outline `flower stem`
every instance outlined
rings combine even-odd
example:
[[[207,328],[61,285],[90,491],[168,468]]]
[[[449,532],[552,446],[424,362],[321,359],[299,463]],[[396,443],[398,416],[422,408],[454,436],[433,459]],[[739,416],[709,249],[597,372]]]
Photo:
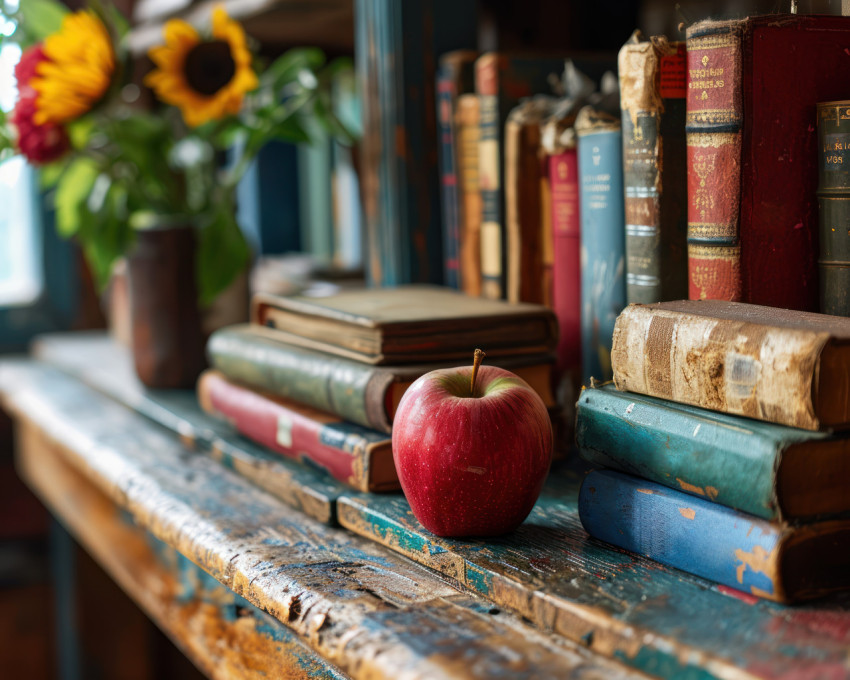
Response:
[[[486,355],[485,352],[480,349],[475,349],[474,354],[473,368],[471,377],[470,388],[471,397],[475,397],[475,390],[477,375],[483,359]]]

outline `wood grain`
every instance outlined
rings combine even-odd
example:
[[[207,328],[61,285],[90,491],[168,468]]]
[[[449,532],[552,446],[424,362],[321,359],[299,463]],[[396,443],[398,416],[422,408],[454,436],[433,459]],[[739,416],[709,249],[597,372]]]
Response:
[[[459,541],[434,537],[417,522],[403,496],[346,495],[337,501],[340,524],[438,571],[499,604],[522,615],[544,630],[555,632],[648,673],[669,678],[731,678],[850,677],[850,594],[828,597],[805,606],[785,607],[712,583],[590,539],[578,521],[577,494],[583,471],[562,467],[553,471],[532,514],[516,532],[499,539]]]
[[[206,453],[226,467],[235,471],[289,505],[324,523],[335,524],[335,499],[345,491],[344,487],[321,472],[274,454],[239,435],[231,425],[208,415],[201,410],[194,390],[150,390],[144,387],[136,376],[127,351],[102,332],[44,335],[33,344],[33,352],[36,357],[80,379],[88,385],[179,435],[185,444],[196,450]]]
[[[122,517],[119,509],[87,479],[63,459],[62,447],[30,423],[23,421],[18,430],[18,470],[27,483],[83,546],[119,585],[201,670],[212,678],[342,678],[346,677],[311,651],[287,628],[229,591],[167,546],[161,543],[159,553],[150,545],[156,541]]]
[[[325,526],[289,508],[206,457],[193,454],[167,432],[54,369],[38,364],[8,363],[0,366],[0,383],[4,404],[24,427],[36,428],[65,460],[143,528],[208,572],[227,588],[274,617],[323,658],[353,676],[361,678],[527,678],[572,677],[627,678],[632,673],[569,642],[534,632],[513,616],[493,608],[490,602],[463,592],[416,565],[368,541]]]

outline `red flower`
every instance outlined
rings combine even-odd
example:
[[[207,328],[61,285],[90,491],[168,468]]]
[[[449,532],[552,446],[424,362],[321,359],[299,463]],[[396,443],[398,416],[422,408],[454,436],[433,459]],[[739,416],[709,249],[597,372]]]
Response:
[[[36,112],[35,97],[31,96],[19,99],[9,119],[17,134],[17,146],[20,152],[33,164],[48,163],[58,159],[70,149],[70,142],[64,127],[51,123],[40,125],[35,124],[33,118]]]
[[[29,84],[31,79],[35,76],[38,64],[47,59],[40,43],[25,50],[15,69],[18,91],[18,101],[9,119],[17,134],[17,148],[33,164],[46,163],[56,160],[66,153],[71,146],[66,130],[62,126],[51,123],[37,125],[34,121],[37,93]]]
[[[47,58],[42,48],[41,42],[26,49],[23,53],[21,58],[16,66],[14,71],[17,82],[18,92],[21,99],[35,96],[36,92],[29,84],[30,80],[36,75],[36,66]]]

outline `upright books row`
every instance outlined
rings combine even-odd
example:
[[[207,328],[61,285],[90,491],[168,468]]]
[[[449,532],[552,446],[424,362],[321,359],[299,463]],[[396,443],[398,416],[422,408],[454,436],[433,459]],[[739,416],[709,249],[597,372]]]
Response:
[[[392,422],[403,393],[420,376],[434,369],[471,364],[470,347],[487,347],[488,362],[510,369],[531,384],[549,408],[554,407],[550,384],[557,329],[553,312],[540,305],[516,305],[472,298],[451,290],[423,285],[389,289],[349,290],[325,297],[257,295],[252,304],[252,323],[222,328],[211,336],[207,349],[212,367],[198,383],[198,398],[205,411],[227,419],[244,435],[275,452],[321,469],[332,477],[360,491],[383,491],[399,489],[391,448]]]
[[[584,346],[584,377],[610,378],[609,342],[614,320],[626,302],[648,303],[676,299],[724,299],[808,311],[818,310],[818,152],[816,104],[846,98],[850,64],[843,53],[850,36],[850,17],[773,15],[733,21],[703,21],[690,26],[684,43],[634,35],[619,53],[619,108],[612,112],[599,104],[582,115],[555,97],[519,100],[551,91],[550,79],[560,72],[560,61],[496,54],[455,53],[443,56],[439,78],[447,280],[472,295],[541,302],[554,308],[561,324],[561,363],[568,361]],[[601,59],[573,62],[594,79],[610,64]],[[845,230],[824,231],[828,240],[846,237]],[[830,140],[831,148],[843,150],[848,140]],[[841,172],[840,163],[827,170]]]

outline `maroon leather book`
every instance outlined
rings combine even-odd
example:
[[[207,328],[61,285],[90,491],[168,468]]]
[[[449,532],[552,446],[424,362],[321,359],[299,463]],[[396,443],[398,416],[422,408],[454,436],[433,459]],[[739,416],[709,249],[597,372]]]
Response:
[[[769,15],[733,21],[700,21],[687,31],[688,69],[687,116],[688,149],[689,297],[739,300],[769,306],[815,311],[818,304],[817,154],[816,103],[846,98],[850,72],[850,17],[807,15]]]
[[[273,451],[321,469],[334,478],[360,491],[384,491],[397,490],[399,486],[392,455],[391,439],[385,434],[343,421],[337,417],[285,399],[254,391],[230,381],[216,371],[208,370],[201,377],[198,384],[198,400],[205,411],[230,421],[241,434]]]

